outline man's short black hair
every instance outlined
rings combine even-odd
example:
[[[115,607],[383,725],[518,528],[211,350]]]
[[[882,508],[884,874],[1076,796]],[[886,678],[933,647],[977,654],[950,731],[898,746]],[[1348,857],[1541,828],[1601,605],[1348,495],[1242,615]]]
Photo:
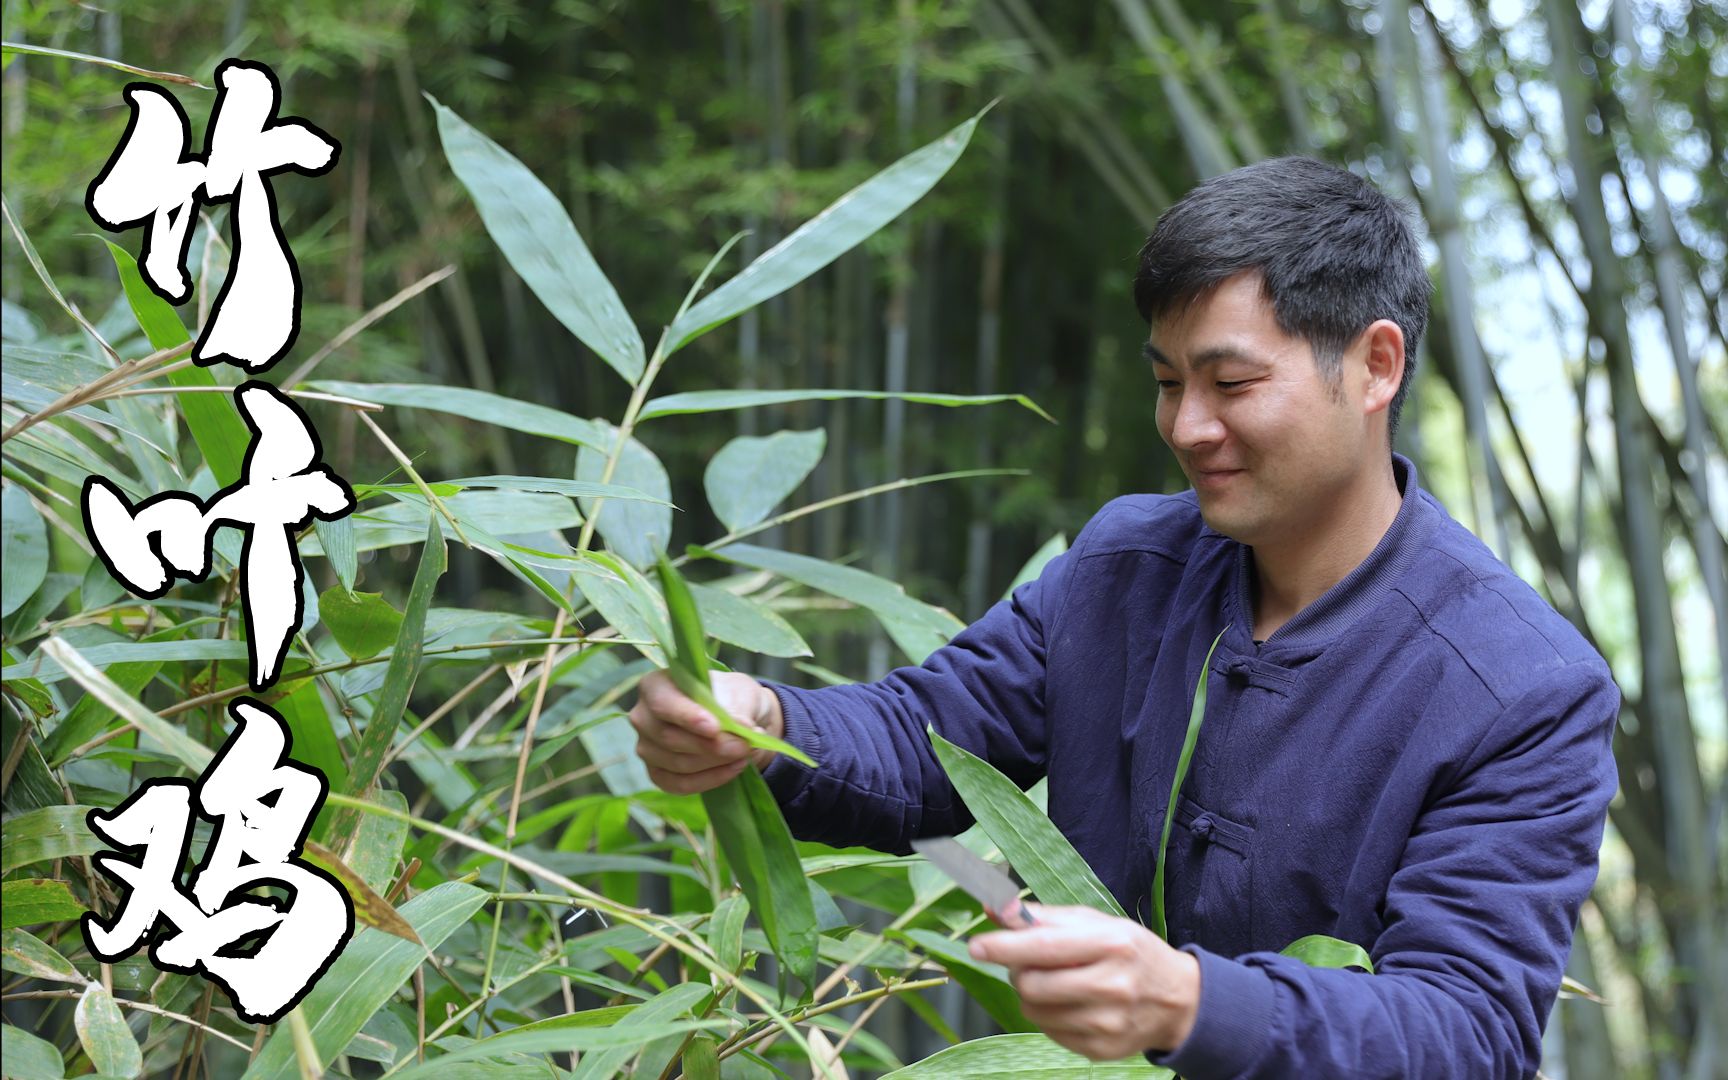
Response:
[[[1396,433],[1402,405],[1412,381],[1418,344],[1427,322],[1432,288],[1414,228],[1415,212],[1349,171],[1305,157],[1283,157],[1255,163],[1206,180],[1167,209],[1140,251],[1134,290],[1135,305],[1148,324],[1182,312],[1222,282],[1244,271],[1257,270],[1280,329],[1311,343],[1323,381],[1337,389],[1343,351],[1375,320],[1389,318],[1402,329],[1406,355],[1402,382],[1388,409],[1388,440]]]

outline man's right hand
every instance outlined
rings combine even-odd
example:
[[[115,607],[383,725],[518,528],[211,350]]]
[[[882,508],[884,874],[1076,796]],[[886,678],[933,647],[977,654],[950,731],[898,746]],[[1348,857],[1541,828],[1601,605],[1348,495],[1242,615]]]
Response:
[[[638,735],[637,752],[646,765],[649,777],[659,788],[674,794],[698,793],[715,788],[734,778],[752,761],[764,769],[776,755],[769,749],[753,749],[739,737],[722,732],[713,714],[680,691],[665,671],[653,671],[639,683],[637,702],[627,716]],[[710,677],[715,699],[735,720],[782,738],[784,721],[777,695],[754,679],[741,673],[713,672]]]

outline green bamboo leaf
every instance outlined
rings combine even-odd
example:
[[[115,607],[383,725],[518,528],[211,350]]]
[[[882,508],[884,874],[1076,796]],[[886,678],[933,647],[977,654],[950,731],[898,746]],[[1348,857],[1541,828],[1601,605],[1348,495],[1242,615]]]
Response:
[[[801,555],[740,543],[733,543],[714,550],[690,544],[689,553],[764,570],[855,603],[872,611],[891,637],[913,662],[918,664],[966,626],[949,612],[909,597],[902,586],[868,572]]]
[[[440,139],[453,171],[470,193],[487,230],[512,267],[554,316],[628,382],[634,383],[643,373],[647,361],[640,332],[627,314],[617,292],[598,265],[560,202],[526,166],[451,110],[427,95],[436,110]]]
[[[388,901],[374,890],[357,871],[347,865],[336,853],[309,838],[304,843],[304,853],[307,860],[330,872],[339,882],[352,899],[355,919],[360,923],[417,944],[422,944],[413,928]]]
[[[1064,534],[1058,533],[1038,549],[1021,568],[1003,595],[1004,599],[1011,597],[1013,592],[1021,585],[1036,579],[1042,572],[1045,566],[1056,556],[1067,550],[1067,542]]]
[[[818,429],[809,431],[781,431],[765,437],[741,436],[730,441],[711,457],[704,473],[704,488],[711,507],[730,533],[740,531],[765,520],[774,507],[794,492],[819,462],[826,445],[825,431]]]
[[[109,58],[19,42],[0,42],[0,51],[6,55],[21,54],[72,60],[106,67],[144,78],[208,90],[213,88],[199,82],[189,76],[139,67]]]
[[[644,568],[666,549],[672,530],[672,505],[670,499],[670,482],[665,467],[650,449],[633,437],[626,442],[610,481],[647,493],[655,502],[607,500],[597,507],[596,499],[579,499],[582,514],[595,518],[595,526],[609,549],[637,567]],[[578,450],[575,474],[577,480],[598,483],[604,473],[608,453],[584,447]],[[609,424],[599,421],[607,431],[608,449],[620,432]]]
[[[84,976],[60,953],[33,935],[21,929],[7,929],[0,932],[0,965],[7,971],[38,979],[79,984],[86,982]]]
[[[1019,1080],[1171,1080],[1176,1076],[1170,1069],[1155,1066],[1138,1057],[1116,1062],[1094,1062],[1063,1047],[1041,1034],[1008,1034],[974,1040],[945,1049],[921,1061],[886,1074],[882,1080],[992,1080],[1009,1075]]]
[[[1026,1018],[1021,1008],[1018,994],[1010,982],[1008,970],[998,965],[973,960],[965,944],[930,930],[912,929],[901,932],[905,938],[922,949],[942,966],[992,1018],[1007,1032],[1034,1032],[1039,1029]]]
[[[74,648],[62,638],[55,636],[43,644],[42,651],[90,694],[121,717],[156,740],[195,774],[201,773],[214,757],[211,750],[186,734],[181,727],[164,720],[94,667]]]
[[[908,155],[850,191],[756,259],[739,274],[685,311],[666,332],[668,356],[696,337],[803,281],[884,227],[925,194],[941,179],[962,153],[985,109],[938,139]]]
[[[1314,967],[1329,968],[1360,967],[1370,974],[1374,974],[1374,966],[1368,953],[1358,944],[1323,935],[1308,935],[1292,943],[1281,950],[1281,955],[1292,957]]]
[[[530,434],[607,451],[610,445],[606,431],[594,422],[545,406],[474,389],[428,384],[397,383],[389,384],[317,380],[305,384],[314,390],[389,406],[435,411]]]
[[[320,547],[344,589],[352,590],[357,576],[358,564],[354,525],[351,514],[332,521],[314,518],[313,527]]]
[[[445,509],[460,523],[472,546],[483,547],[483,537],[494,533],[507,535],[556,531],[582,524],[572,500],[562,496],[510,491],[462,490],[442,499]],[[348,515],[354,526],[354,542],[357,552],[417,544],[423,540],[433,512],[418,489],[388,492],[394,501],[388,506],[368,507]],[[301,537],[298,547],[302,555],[315,556],[325,553],[316,534]]]
[[[316,681],[302,679],[289,683],[293,688],[289,693],[275,700],[271,705],[289,727],[292,759],[320,770],[333,790],[342,790],[348,783],[348,767]],[[293,679],[300,666],[294,663],[284,672],[285,679]]]
[[[78,919],[88,908],[71,893],[68,883],[55,879],[20,879],[0,883],[0,929],[7,930],[46,923]]]
[[[220,489],[239,481],[251,436],[230,395],[203,393],[179,394],[177,404],[200,451]],[[144,281],[135,259],[128,251],[104,239],[118,271],[122,286],[137,322],[156,351],[185,344],[191,338],[174,307],[157,295]],[[166,377],[174,387],[208,388],[220,385],[209,368],[195,365],[172,372]]]
[[[398,992],[428,955],[486,904],[487,894],[482,890],[460,882],[446,882],[414,897],[398,909],[424,943],[423,947],[370,928],[360,929],[299,1006],[309,1019],[310,1034],[321,1060],[333,1061],[372,1016]],[[299,1073],[291,1033],[280,1024],[245,1075],[246,1080],[288,1080]]]
[[[1166,815],[1162,826],[1151,898],[1154,919],[1151,927],[1162,939],[1168,937],[1165,909],[1165,879],[1167,846],[1175,816],[1181,788],[1185,780],[1203,720],[1207,696],[1207,680],[1211,658],[1223,636],[1222,630],[1210,647],[1202,666],[1180,755],[1168,798]]]
[[[61,1080],[64,1076],[64,1063],[59,1051],[53,1044],[19,1028],[7,1024],[0,1027],[0,1056],[4,1059],[6,1076],[18,1080]]]
[[[86,988],[75,1009],[74,1024],[79,1040],[97,1073],[105,1076],[126,1077],[136,1076],[144,1068],[141,1048],[110,993],[97,983],[91,983]]]
[[[406,820],[375,813],[362,813],[359,824],[346,848],[346,861],[370,888],[382,892],[391,884],[397,862],[401,857],[410,830]],[[406,797],[397,791],[376,790],[366,800],[406,815],[408,808]]]
[[[184,662],[198,664],[229,660],[245,660],[248,656],[245,642],[208,639],[110,642],[91,646],[79,651],[83,661],[92,669],[100,671],[122,665],[159,665],[165,662]],[[7,679],[32,677],[43,683],[53,683],[69,677],[65,668],[45,649],[36,655],[6,667],[2,676]]]
[[[351,592],[341,585],[325,591],[319,597],[319,607],[323,621],[345,653],[355,660],[375,656],[393,645],[399,634],[403,616],[386,601],[380,593]]]
[[[879,400],[904,400],[912,403],[955,407],[1014,402],[1055,423],[1054,419],[1031,399],[1019,394],[961,395],[924,392],[892,392],[835,389],[797,389],[763,390],[736,389],[685,392],[654,399],[645,404],[639,416],[640,421],[671,415],[714,412],[804,401],[854,399]]]
[[[711,667],[706,652],[705,637],[695,600],[682,576],[662,554],[656,566],[669,621],[671,641],[661,641],[668,658],[668,672],[681,691],[712,713],[723,730],[738,737],[753,747],[771,749],[815,768],[816,763],[796,747],[732,717],[712,693],[710,678]]]
[[[727,1020],[699,1019],[654,1022],[634,1021],[634,1016],[652,1004],[652,1000],[641,1005],[613,1026],[537,1023],[514,1028],[433,1058],[423,1065],[397,1074],[404,1080],[443,1078],[450,1075],[453,1065],[475,1059],[516,1054],[543,1054],[573,1051],[592,1052],[593,1058],[626,1062],[651,1041],[669,1036],[681,1036],[691,1032],[721,1030],[728,1026]],[[575,1076],[611,1077],[619,1066],[588,1072],[580,1066]],[[521,1075],[522,1063],[517,1063],[513,1075]],[[684,983],[679,986],[695,986],[699,984]]]
[[[1086,905],[1112,915],[1127,917],[1125,912],[1051,820],[1009,779],[981,759],[943,738],[931,728],[927,730],[938,758],[953,785],[986,834],[1008,858],[1016,871],[1042,903]]]
[[[740,894],[725,897],[715,908],[709,924],[709,942],[719,964],[729,972],[738,973],[742,965],[743,931],[749,908],[748,899]]]
[[[681,1061],[684,1077],[688,1080],[719,1080],[721,1074],[716,1042],[710,1037],[705,1035],[699,1035],[693,1039],[683,1055]]]
[[[455,490],[494,489],[557,494],[591,499],[597,498],[631,500],[657,504],[676,508],[668,500],[620,483],[601,484],[596,482],[549,477],[510,475],[488,475],[449,480],[440,482]]]
[[[812,656],[809,646],[791,625],[775,611],[751,599],[718,587],[691,582],[689,586],[707,633],[720,640],[754,653],[782,657]]]
[[[363,797],[376,781],[406,708],[409,696],[420,669],[424,649],[426,616],[437,581],[447,569],[446,550],[437,514],[429,516],[425,542],[387,670],[383,687],[354,755],[346,793]],[[349,835],[356,821],[351,811],[337,818],[347,826],[336,830],[334,835]]]
[[[6,482],[0,495],[0,556],[4,560],[5,572],[0,578],[0,616],[10,615],[17,610],[35,593],[47,577],[49,554],[46,526],[25,489],[18,484]]]
[[[638,1006],[612,1029],[637,1032],[640,1037],[624,1046],[605,1049],[584,1057],[572,1076],[572,1080],[603,1080],[612,1076],[642,1047],[658,1035],[650,1035],[647,1031],[688,1013],[694,1013],[700,1003],[709,997],[713,990],[705,984],[688,982],[678,984]]]
[[[782,812],[753,763],[731,781],[702,794],[702,800],[722,850],[778,958],[807,985],[813,984],[817,955],[818,924],[813,900]]]

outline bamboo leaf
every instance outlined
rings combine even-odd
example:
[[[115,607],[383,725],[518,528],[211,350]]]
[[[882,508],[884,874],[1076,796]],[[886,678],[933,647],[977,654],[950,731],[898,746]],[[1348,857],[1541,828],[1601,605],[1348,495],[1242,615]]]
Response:
[[[1013,592],[1021,585],[1036,579],[1051,559],[1067,550],[1067,542],[1064,534],[1058,533],[1038,549],[1021,568],[1003,595],[1004,599],[1011,597]]]
[[[521,278],[559,321],[631,384],[642,376],[646,363],[643,340],[634,322],[629,318],[615,289],[600,268],[560,202],[531,171],[507,151],[428,94],[435,109],[441,142],[452,169],[471,195],[489,234]]]
[[[309,839],[304,843],[304,852],[308,860],[326,869],[339,880],[352,899],[355,918],[361,923],[416,944],[423,944],[411,925],[351,867],[332,851]]]
[[[376,781],[407,705],[409,695],[420,669],[424,645],[426,616],[436,584],[447,567],[446,552],[438,515],[429,515],[426,538],[387,670],[382,690],[355,752],[347,793],[363,796]],[[350,827],[338,830],[337,835],[344,835],[353,827],[353,816],[345,813],[339,818]]]
[[[595,518],[595,525],[610,550],[637,567],[644,568],[665,551],[672,532],[672,506],[670,498],[670,481],[664,466],[650,449],[633,437],[625,443],[610,481],[646,493],[655,502],[607,500],[597,507],[596,500],[589,498],[578,500],[584,516]],[[598,483],[602,478],[608,453],[584,447],[578,451],[575,474],[578,481]],[[618,436],[619,430],[605,423],[609,448]]]
[[[818,926],[813,900],[782,812],[753,763],[735,778],[702,794],[703,804],[724,854],[781,962],[807,985],[813,984],[817,955]]]
[[[18,484],[7,482],[0,497],[0,552],[6,570],[0,577],[0,616],[10,615],[24,604],[37,590],[46,578],[49,564],[49,552],[46,527],[25,489]]]
[[[205,462],[221,489],[239,481],[251,436],[230,395],[198,392],[178,395],[178,406]],[[191,338],[174,307],[155,293],[144,281],[135,259],[128,251],[104,239],[118,271],[122,287],[136,319],[154,349],[161,350],[185,344]],[[166,377],[174,387],[205,388],[220,386],[209,368],[195,365],[172,372]]]
[[[1325,968],[1337,968],[1360,967],[1370,974],[1374,974],[1374,967],[1368,953],[1358,944],[1323,935],[1307,935],[1282,949],[1280,954],[1297,959],[1311,966]]]
[[[593,422],[550,407],[464,387],[404,383],[388,384],[319,380],[304,384],[314,390],[384,405],[441,412],[492,425],[607,451],[610,443],[605,430]]]
[[[334,1060],[370,1018],[392,998],[429,954],[486,903],[485,891],[460,882],[446,882],[412,898],[398,910],[424,943],[423,947],[369,928],[359,930],[299,1006],[309,1019],[310,1034],[321,1060]],[[283,1024],[273,1033],[245,1075],[246,1080],[284,1080],[297,1074],[298,1068],[291,1034]]]
[[[1054,824],[1013,782],[983,760],[943,738],[931,728],[928,733],[939,760],[958,793],[989,838],[997,845],[1032,891],[1043,903],[1084,905],[1123,918],[1127,914]]]
[[[781,431],[765,437],[741,436],[725,444],[709,461],[704,474],[704,488],[710,505],[730,533],[740,531],[765,519],[776,505],[792,494],[816,466],[825,450],[826,436],[822,429],[807,431]]]
[[[110,993],[97,983],[89,983],[79,1001],[74,1012],[74,1024],[79,1040],[97,1073],[105,1076],[128,1077],[136,1076],[144,1068],[141,1048]]]
[[[1053,423],[1055,419],[1029,398],[1020,394],[961,395],[925,392],[893,392],[835,389],[799,389],[759,390],[739,389],[685,392],[654,399],[645,404],[639,416],[641,422],[661,416],[733,410],[767,405],[816,400],[864,399],[871,400],[904,400],[912,403],[954,407],[993,404],[1007,402],[1017,403]]]
[[[1021,1008],[1018,994],[1010,983],[1008,970],[1003,966],[975,961],[964,944],[931,930],[912,929],[901,932],[905,938],[922,949],[945,969],[990,1016],[1007,1032],[1034,1032],[1038,1030],[1026,1017]]]
[[[21,879],[0,883],[0,929],[10,930],[27,926],[78,919],[88,908],[71,893],[68,883],[55,879]]]
[[[611,1077],[643,1046],[654,1037],[646,1035],[646,1030],[696,1010],[697,1005],[713,992],[705,984],[688,982],[678,984],[636,1007],[611,1030],[622,1028],[639,1032],[645,1036],[636,1040],[633,1045],[607,1049],[583,1058],[572,1076],[572,1080],[587,1080]]]
[[[945,1049],[925,1059],[887,1074],[882,1080],[992,1080],[1009,1075],[1021,1080],[1174,1080],[1175,1074],[1165,1068],[1152,1065],[1139,1057],[1116,1062],[1094,1062],[1062,1047],[1042,1034],[1007,1034],[970,1041]]]
[[[379,593],[351,592],[339,585],[326,591],[318,598],[321,617],[340,647],[354,660],[378,655],[397,640],[403,618]]]
[[[711,666],[706,653],[705,637],[695,601],[683,576],[661,555],[657,568],[669,622],[671,640],[661,642],[668,659],[668,673],[681,691],[713,714],[721,729],[754,747],[774,750],[813,768],[816,763],[796,747],[732,717],[713,694],[710,679]]]
[[[4,826],[5,843],[0,846],[0,873],[9,873],[21,867],[63,858],[93,854],[106,846],[88,828],[86,816],[94,807],[83,805],[62,805],[39,808],[7,819]]]
[[[183,662],[199,664],[228,660],[246,660],[248,655],[245,642],[208,639],[109,642],[89,646],[79,652],[82,660],[90,669],[99,671],[124,665],[150,666],[168,662]],[[70,677],[64,666],[45,648],[38,654],[6,667],[2,675],[7,679],[31,677],[47,684]],[[117,672],[109,678],[119,679]]]
[[[184,75],[139,67],[109,58],[36,45],[14,42],[0,43],[0,51],[6,55],[21,54],[66,59],[98,65],[153,80],[189,86],[208,90],[212,88]]]
[[[791,625],[775,611],[749,598],[740,596],[722,588],[691,582],[689,586],[707,633],[720,640],[754,653],[782,657],[812,656],[809,646]]]
[[[125,691],[87,661],[63,638],[55,636],[43,644],[42,651],[61,666],[72,679],[121,717],[156,740],[195,774],[201,773],[215,756],[208,748],[190,737],[179,726],[166,721]]]
[[[705,1035],[699,1035],[693,1039],[683,1055],[681,1061],[685,1080],[719,1080],[721,1074],[716,1042],[710,1037]]]
[[[1181,751],[1169,795],[1157,853],[1157,866],[1154,876],[1151,899],[1154,918],[1151,928],[1162,938],[1168,938],[1165,904],[1165,878],[1167,846],[1175,816],[1181,788],[1188,770],[1203,720],[1207,696],[1207,679],[1212,655],[1223,635],[1222,630],[1210,647],[1202,666]]]
[[[352,590],[357,576],[358,564],[354,523],[350,514],[332,521],[314,517],[313,525],[319,546],[344,589]]]
[[[983,110],[945,135],[906,156],[847,193],[752,262],[743,271],[684,312],[666,332],[668,356],[694,338],[803,281],[887,225],[931,189],[942,178],[965,149]]]
[[[725,897],[715,908],[709,926],[709,942],[719,964],[727,971],[738,973],[742,965],[743,947],[743,930],[748,910],[748,899],[740,894]]]
[[[0,1026],[0,1055],[5,1061],[6,1075],[17,1080],[61,1080],[64,1076],[64,1063],[59,1050],[51,1043],[37,1036],[9,1024]]]
[[[963,629],[965,625],[947,611],[921,602],[907,595],[902,586],[868,572],[801,555],[740,543],[733,543],[714,550],[691,544],[690,553],[772,572],[786,578],[863,606],[876,616],[892,639],[917,664]]]
[[[38,979],[81,984],[86,981],[81,973],[60,953],[33,935],[21,929],[7,929],[0,932],[0,965],[7,971]]]

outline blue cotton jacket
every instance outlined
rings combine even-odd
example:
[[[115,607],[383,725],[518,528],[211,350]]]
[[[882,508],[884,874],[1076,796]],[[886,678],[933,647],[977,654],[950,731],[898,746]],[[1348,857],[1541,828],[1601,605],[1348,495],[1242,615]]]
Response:
[[[1541,1031],[1557,993],[1579,909],[1594,880],[1607,806],[1617,786],[1610,746],[1621,698],[1603,659],[1544,601],[1419,487],[1412,463],[1394,454],[1402,508],[1368,560],[1260,644],[1252,641],[1251,552],[1203,524],[1194,495],[1128,495],[1109,502],[1041,573],[924,661],[872,683],[808,690],[777,685],[789,740],[821,763],[815,771],[782,756],[764,773],[798,837],[905,853],[912,838],[961,832],[972,819],[932,754],[926,724],[1026,786],[1048,774],[1049,815],[1127,911],[1147,920],[1157,845],[1199,670],[1215,637],[1205,718],[1169,840],[1166,895],[1169,940],[1199,959],[1202,992],[1195,1027],[1179,1048],[1146,1056],[1192,1080],[1250,1077],[1525,1077],[1537,1070]],[[1278,951],[1310,933],[1336,936],[1367,948],[1378,974],[1312,968]]]

